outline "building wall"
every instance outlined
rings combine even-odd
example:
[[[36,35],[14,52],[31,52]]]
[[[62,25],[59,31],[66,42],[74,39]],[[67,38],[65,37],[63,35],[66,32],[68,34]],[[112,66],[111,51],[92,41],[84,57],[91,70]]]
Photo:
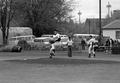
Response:
[[[112,19],[115,20],[116,19],[120,19],[120,10],[114,10],[112,15]]]
[[[116,38],[115,30],[103,30],[103,36],[107,36],[113,39],[117,39]]]
[[[117,30],[103,30],[103,36],[108,36],[114,40],[116,40],[116,31],[120,31],[120,29],[115,29]],[[120,42],[120,39],[118,39],[119,40]]]

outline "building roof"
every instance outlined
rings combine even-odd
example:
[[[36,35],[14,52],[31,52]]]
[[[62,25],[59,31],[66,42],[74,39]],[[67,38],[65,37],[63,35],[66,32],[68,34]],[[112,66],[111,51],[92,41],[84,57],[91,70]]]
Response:
[[[120,29],[120,20],[116,20],[114,21],[113,21],[103,27],[103,30],[110,29]]]
[[[82,33],[89,34],[90,33],[95,34],[99,34],[99,18],[87,18],[85,22],[84,30],[82,30]],[[101,24],[102,26],[106,25],[106,19],[102,18],[101,19]]]

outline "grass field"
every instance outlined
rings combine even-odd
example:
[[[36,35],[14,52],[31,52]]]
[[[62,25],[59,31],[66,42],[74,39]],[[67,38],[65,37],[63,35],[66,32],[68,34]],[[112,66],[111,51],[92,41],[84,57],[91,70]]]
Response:
[[[97,59],[88,59],[87,60],[87,54],[81,54],[81,56],[78,54],[80,53],[73,53],[74,57],[70,58],[66,56],[66,53],[58,53],[58,56],[55,56],[55,58],[51,59],[48,58],[48,53],[44,52],[46,53],[35,52],[37,51],[33,52],[14,53],[1,53],[0,56],[1,59],[6,59],[4,60],[0,60],[0,83],[120,83],[120,78],[119,80],[120,74],[120,63],[119,61],[107,60],[97,60],[103,56],[104,58],[104,55],[99,56]],[[76,58],[75,56],[79,56],[82,57],[86,57],[86,58]],[[23,59],[26,58],[26,60]]]

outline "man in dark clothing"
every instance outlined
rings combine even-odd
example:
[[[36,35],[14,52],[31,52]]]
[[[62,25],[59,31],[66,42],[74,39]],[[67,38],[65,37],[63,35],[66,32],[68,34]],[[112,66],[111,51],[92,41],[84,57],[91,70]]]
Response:
[[[107,40],[105,45],[106,47],[106,51],[104,52],[108,53],[106,52],[111,52],[111,48],[113,47],[114,41],[110,38],[108,39]]]
[[[84,39],[82,39],[81,42],[82,50],[85,50],[85,47],[86,43]]]

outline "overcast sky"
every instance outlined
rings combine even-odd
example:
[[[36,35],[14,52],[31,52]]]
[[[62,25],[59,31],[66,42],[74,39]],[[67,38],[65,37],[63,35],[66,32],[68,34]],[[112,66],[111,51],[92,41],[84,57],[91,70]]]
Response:
[[[85,21],[86,18],[94,18],[99,17],[99,0],[74,0],[73,7],[74,7],[74,11],[72,13],[73,16],[75,16],[74,19],[75,17],[76,21],[80,20],[77,18],[79,18],[78,14],[79,10],[80,10],[82,14],[81,15],[81,20],[82,22]],[[102,12],[101,10],[102,14],[102,17],[105,17],[108,12],[108,8],[107,10],[106,6],[108,3],[109,2],[110,3],[112,7],[111,6],[111,11],[118,9],[120,9],[120,0],[101,0],[102,2],[101,1],[102,5],[101,4],[102,8]]]

